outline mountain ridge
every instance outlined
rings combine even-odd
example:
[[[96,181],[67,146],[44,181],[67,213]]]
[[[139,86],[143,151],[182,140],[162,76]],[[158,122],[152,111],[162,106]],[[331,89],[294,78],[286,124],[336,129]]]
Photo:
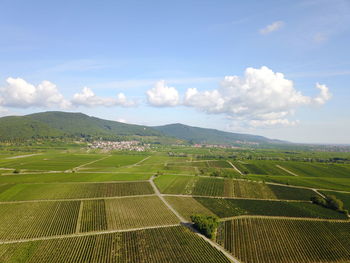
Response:
[[[156,141],[163,138],[171,138],[190,143],[203,144],[219,144],[223,145],[252,144],[274,144],[289,143],[283,141],[270,139],[262,136],[221,131],[216,129],[211,129],[191,126],[179,123],[171,124],[160,126],[148,126],[122,123],[116,121],[106,120],[80,113],[56,111],[49,111],[20,116],[9,116],[0,118],[0,140],[23,139],[48,138],[62,138],[66,137],[115,140],[125,138],[152,138]]]

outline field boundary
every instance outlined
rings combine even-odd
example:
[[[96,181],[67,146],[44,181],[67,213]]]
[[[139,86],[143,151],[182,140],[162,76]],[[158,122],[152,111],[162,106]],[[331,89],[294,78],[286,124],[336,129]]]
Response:
[[[276,167],[277,167],[294,176],[300,176],[295,173],[289,170],[288,169],[281,166],[277,164],[276,163]]]
[[[232,169],[233,167],[235,171],[236,170],[240,175],[244,175],[232,162],[228,161],[227,161],[232,167]]]

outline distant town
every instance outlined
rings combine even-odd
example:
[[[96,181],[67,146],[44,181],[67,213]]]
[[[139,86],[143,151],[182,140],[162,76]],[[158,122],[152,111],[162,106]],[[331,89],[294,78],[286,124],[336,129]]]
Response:
[[[95,141],[87,145],[91,149],[95,149],[114,150],[124,150],[135,151],[139,152],[148,151],[150,148],[150,144],[143,144],[138,141],[118,141],[120,142],[112,141]]]

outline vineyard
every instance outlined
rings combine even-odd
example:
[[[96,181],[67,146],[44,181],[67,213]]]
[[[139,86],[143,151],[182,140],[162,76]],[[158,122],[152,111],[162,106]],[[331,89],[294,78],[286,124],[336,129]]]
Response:
[[[43,184],[15,184],[0,193],[0,200],[4,201],[40,200],[59,199],[70,199],[97,198],[122,196],[152,194],[154,193],[152,188],[148,182],[124,182],[119,183],[69,183],[57,184],[53,183]]]
[[[307,202],[287,202],[281,201],[259,200],[234,199],[208,198],[194,197],[196,198],[193,198],[213,213],[222,218],[243,215],[257,215],[270,216],[293,217],[323,218],[328,219],[344,219],[348,218],[344,214]]]
[[[0,240],[26,239],[29,238],[51,236],[57,235],[72,234],[75,232],[79,211],[80,201],[67,201],[63,202],[36,202],[26,203],[4,204],[0,204]]]
[[[292,262],[350,262],[350,222],[338,222],[303,220],[273,219],[259,218],[247,218],[241,218],[223,222],[221,225],[217,238],[218,243],[222,245],[242,262],[250,263],[261,262],[277,262],[285,263]],[[331,233],[337,233],[336,235]]]
[[[107,157],[92,163],[93,164],[86,165],[80,168],[79,170],[84,171],[97,171],[110,172],[117,171],[119,167],[132,165],[137,163],[147,157],[146,155],[114,155]]]
[[[0,185],[5,183],[9,184],[24,183],[45,183],[68,182],[102,182],[123,181],[127,181],[148,180],[151,176],[151,174],[141,173],[130,173],[124,172],[126,173],[35,173],[15,174],[11,173],[3,174],[0,178]]]
[[[128,229],[153,226],[158,226],[176,224],[180,223],[174,215],[161,201],[157,196],[150,196],[148,197],[122,198],[118,199],[82,201],[83,209],[81,223],[81,232],[108,230]]]
[[[310,196],[315,195],[313,191],[308,189],[294,188],[249,181],[217,178],[211,178],[196,176],[186,176],[164,175],[157,178],[155,181],[161,192],[167,194],[176,194],[195,195],[208,196],[231,197],[266,199],[300,200],[310,200]]]
[[[11,244],[0,245],[0,258],[5,262],[14,262],[19,255],[23,255],[20,262],[37,263],[48,263],[46,262],[58,263],[75,262],[73,263],[94,262],[127,262],[136,263],[143,262],[166,263],[209,262],[213,263],[230,262],[224,255],[201,238],[184,227],[180,226],[172,227],[152,229],[128,232],[96,235],[59,239]]]
[[[195,214],[210,215],[215,215],[214,213],[204,206],[194,198],[190,197],[167,196],[166,196],[166,200],[187,220],[190,221],[190,216]]]
[[[247,153],[229,149],[213,149],[186,147],[164,148],[160,145],[158,151],[143,153],[115,152],[101,153],[94,150],[89,153],[80,150],[40,152],[34,154],[9,152],[0,156],[0,262],[63,262],[150,262],[185,262],[230,262],[232,258],[228,251],[241,263],[292,263],[296,262],[339,263],[350,262],[350,222],[345,214],[311,203],[310,197],[317,195],[316,189],[322,194],[333,194],[343,201],[346,209],[350,207],[349,165],[294,161],[244,159]],[[196,214],[218,217],[220,222],[216,237],[211,241],[194,232],[190,217]],[[239,174],[231,165],[231,161],[244,175]],[[294,175],[283,170],[278,165],[298,174]],[[341,189],[345,192],[336,192],[331,189]],[[279,185],[272,182],[281,182],[288,185]],[[249,157],[254,156],[254,152],[250,152]],[[215,153],[221,155],[217,159]]]
[[[235,199],[211,198],[197,197],[166,196],[166,200],[183,216],[189,220],[190,216],[194,214],[215,215],[221,218],[245,215],[279,216],[286,217],[322,218],[329,219],[344,219],[348,218],[344,214],[307,202],[289,202],[281,201],[259,200]]]
[[[17,159],[12,157],[11,159],[1,159],[0,166],[5,168],[24,169],[36,171],[64,171],[82,165],[82,164],[97,160],[101,158],[101,155],[95,154],[65,154],[57,153],[51,154],[48,153],[44,154],[40,154],[26,157]]]

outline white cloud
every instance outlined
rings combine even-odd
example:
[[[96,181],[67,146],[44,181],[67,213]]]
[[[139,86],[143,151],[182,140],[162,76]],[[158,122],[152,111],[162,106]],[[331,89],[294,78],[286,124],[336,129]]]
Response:
[[[329,91],[328,87],[326,85],[322,85],[318,83],[317,82],[316,87],[320,90],[320,94],[316,97],[314,98],[314,102],[317,104],[322,105],[326,103],[332,96],[332,95]]]
[[[78,106],[88,106],[86,107],[104,106],[108,107],[115,106],[119,106],[128,107],[135,106],[136,102],[127,99],[125,95],[122,93],[117,94],[117,98],[107,97],[100,97],[96,95],[95,94],[92,90],[84,86],[83,90],[79,93],[74,94],[72,101],[71,101],[73,105]]]
[[[226,76],[222,82],[220,88],[209,91],[199,91],[193,88],[187,90],[185,94],[183,104],[211,114],[223,114],[234,122],[239,122],[241,126],[254,127],[260,126],[265,127],[278,125],[287,126],[296,125],[297,121],[288,119],[295,114],[294,113],[297,108],[308,105],[321,105],[331,98],[328,88],[324,85],[316,84],[316,88],[320,90],[320,94],[313,98],[305,95],[295,89],[292,81],[285,78],[282,73],[276,73],[266,67],[261,67],[260,69],[250,68],[246,69],[244,77],[232,76]]]
[[[175,88],[167,86],[164,80],[161,80],[156,83],[154,87],[150,89],[146,92],[147,96],[148,103],[153,106],[162,107],[171,106],[175,106],[179,104],[179,94],[177,90]]]
[[[280,29],[284,26],[284,22],[282,21],[276,21],[272,23],[273,24],[268,25],[265,27],[259,30],[260,34],[265,35],[269,34]]]
[[[20,108],[37,107],[59,107],[65,109],[70,107],[70,102],[64,99],[63,95],[59,92],[55,84],[48,81],[43,81],[37,86],[31,84],[20,78],[13,78],[9,77],[6,81],[8,85],[0,89],[1,93],[0,98],[0,105],[5,106]]]

